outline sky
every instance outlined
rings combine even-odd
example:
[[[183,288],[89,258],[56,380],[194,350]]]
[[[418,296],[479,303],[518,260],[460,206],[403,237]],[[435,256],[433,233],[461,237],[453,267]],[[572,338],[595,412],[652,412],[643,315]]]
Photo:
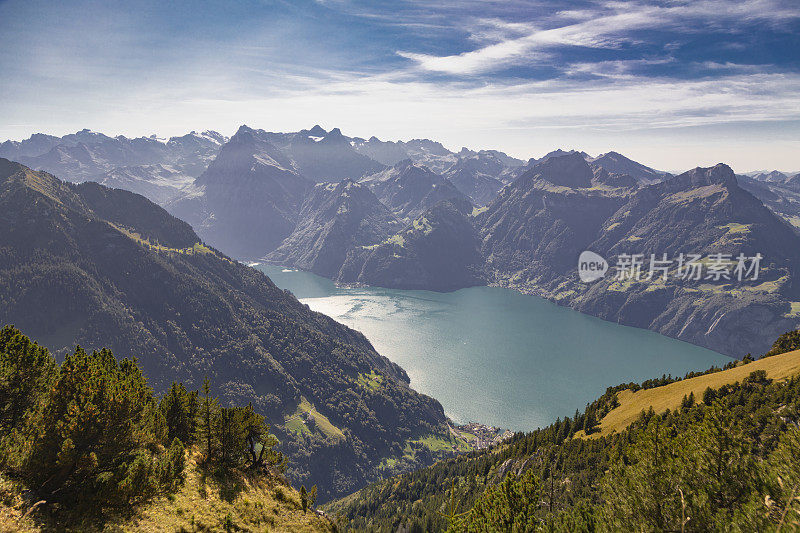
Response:
[[[189,2],[0,0],[0,140],[25,138],[37,131],[60,135],[86,128],[108,134],[168,136],[211,129],[230,135],[242,124],[271,131],[295,131],[318,124],[327,129],[338,127],[347,135],[393,140],[430,137],[453,149],[499,149],[521,158],[537,157],[555,148],[583,150],[593,155],[614,150],[658,169],[674,171],[726,162],[739,172],[768,169],[800,172],[800,4],[799,0],[521,1],[250,0]]]

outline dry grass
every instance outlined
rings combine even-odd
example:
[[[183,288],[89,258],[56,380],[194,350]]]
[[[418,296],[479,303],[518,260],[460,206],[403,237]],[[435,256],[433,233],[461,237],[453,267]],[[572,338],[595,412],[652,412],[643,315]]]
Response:
[[[0,476],[0,531],[5,532],[9,532],[13,531],[22,533],[35,532],[40,530],[30,517],[25,516],[29,506],[21,496],[22,486],[1,475]]]
[[[673,410],[679,407],[684,397],[693,392],[696,399],[700,403],[704,391],[709,387],[716,389],[724,385],[740,382],[752,372],[758,370],[765,370],[769,378],[778,380],[800,374],[800,350],[771,357],[727,370],[680,381],[663,386],[635,392],[628,390],[620,391],[617,396],[621,404],[611,411],[601,420],[599,430],[592,436],[603,435],[621,431],[638,418],[642,410],[648,410],[651,406],[657,414],[664,412],[668,409]]]
[[[41,531],[95,531],[129,533],[225,532],[290,532],[305,533],[333,531],[331,522],[310,510],[303,514],[298,491],[281,483],[276,479],[243,475],[222,484],[212,476],[206,476],[192,457],[187,464],[187,474],[185,482],[175,494],[158,498],[133,509],[130,517],[112,518],[100,527],[88,527],[84,525],[72,530],[62,527],[44,527],[29,519],[19,522],[27,508],[19,497],[19,486],[12,491],[8,481],[0,477],[0,516],[0,531],[36,532]]]

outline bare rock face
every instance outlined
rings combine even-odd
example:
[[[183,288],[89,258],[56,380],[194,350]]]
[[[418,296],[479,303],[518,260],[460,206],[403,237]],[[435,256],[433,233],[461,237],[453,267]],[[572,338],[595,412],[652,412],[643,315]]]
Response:
[[[414,163],[410,160],[405,160],[390,168],[363,178],[360,182],[369,187],[382,203],[388,207],[401,219],[408,221],[412,220],[434,205],[444,200],[454,200],[458,202],[468,201],[465,195],[454,186],[450,181],[422,165]]]
[[[279,248],[267,255],[265,259],[270,262],[297,267],[333,279],[337,278],[348,252],[352,248],[378,244],[401,228],[400,223],[389,209],[383,205],[367,187],[349,180],[345,180],[337,184],[318,184],[309,193],[300,210],[299,221],[292,234],[283,241]]]

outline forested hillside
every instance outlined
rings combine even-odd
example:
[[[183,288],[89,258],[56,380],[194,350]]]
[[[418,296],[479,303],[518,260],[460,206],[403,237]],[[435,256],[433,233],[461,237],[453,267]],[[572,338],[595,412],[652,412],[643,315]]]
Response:
[[[332,523],[312,513],[317,488],[294,490],[282,476],[287,460],[273,449],[277,442],[264,418],[248,406],[224,407],[211,393],[207,380],[201,390],[190,391],[176,382],[162,398],[155,397],[134,359],[117,360],[109,349],[88,353],[79,347],[59,365],[50,353],[8,325],[0,331],[0,528],[4,531],[85,531],[118,530],[129,531],[223,530],[253,531],[276,525],[287,531],[331,531]]]
[[[62,356],[78,343],[88,350],[108,347],[121,356],[137,357],[154,390],[162,394],[176,379],[195,389],[208,377],[214,393],[226,404],[253,405],[255,411],[267,417],[281,441],[281,449],[291,457],[290,478],[319,486],[321,498],[351,492],[377,477],[380,464],[389,457],[408,457],[404,450],[409,441],[429,435],[449,436],[446,419],[439,403],[410,389],[405,371],[376,353],[364,336],[304,306],[291,295],[279,289],[262,273],[238,263],[202,243],[190,227],[140,196],[91,184],[73,185],[7,160],[0,160],[0,323],[12,323]],[[321,423],[311,426],[297,416],[312,409]],[[434,457],[420,453],[409,466],[429,464]]]
[[[638,418],[619,432],[598,434],[598,421],[618,405],[617,394],[627,390],[657,389],[677,380],[668,376],[642,383],[615,386],[580,413],[528,434],[518,434],[510,441],[485,452],[475,452],[379,483],[327,506],[327,510],[342,517],[352,531],[565,531],[774,531],[800,528],[800,462],[796,453],[800,446],[800,377],[796,373],[785,379],[773,379],[756,364],[748,375],[752,358],[729,364],[725,369],[713,368],[706,372],[724,383],[726,372],[746,376],[683,398],[673,410],[642,409]],[[783,335],[765,357],[778,356],[796,367],[797,352],[778,354],[800,348],[800,331]]]

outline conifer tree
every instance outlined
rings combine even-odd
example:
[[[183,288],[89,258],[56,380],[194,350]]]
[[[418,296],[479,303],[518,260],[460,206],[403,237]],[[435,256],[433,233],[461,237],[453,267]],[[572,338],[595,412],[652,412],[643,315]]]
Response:
[[[148,458],[140,454],[159,439],[155,432],[157,408],[151,392],[140,370],[134,361],[127,359],[117,362],[110,350],[103,350],[90,354],[78,347],[73,355],[67,356],[50,391],[47,404],[42,413],[35,445],[25,467],[26,475],[38,492],[50,500],[90,502],[95,499],[112,499],[126,485],[122,482],[130,476],[132,467],[146,477]]]
[[[167,443],[176,438],[180,439],[182,443],[189,445],[193,444],[195,440],[199,405],[196,391],[188,392],[182,383],[178,384],[173,382],[168,392],[162,399],[160,403],[160,409],[165,419],[167,427]]]
[[[217,412],[217,400],[211,396],[209,379],[206,377],[203,383],[202,395],[201,418],[201,431],[204,447],[205,464],[210,464],[214,459],[216,448],[215,424]]]
[[[0,332],[0,434],[18,427],[25,413],[37,409],[38,405],[45,397],[48,389],[57,372],[57,365],[47,349],[39,346],[12,326],[5,326]]]

